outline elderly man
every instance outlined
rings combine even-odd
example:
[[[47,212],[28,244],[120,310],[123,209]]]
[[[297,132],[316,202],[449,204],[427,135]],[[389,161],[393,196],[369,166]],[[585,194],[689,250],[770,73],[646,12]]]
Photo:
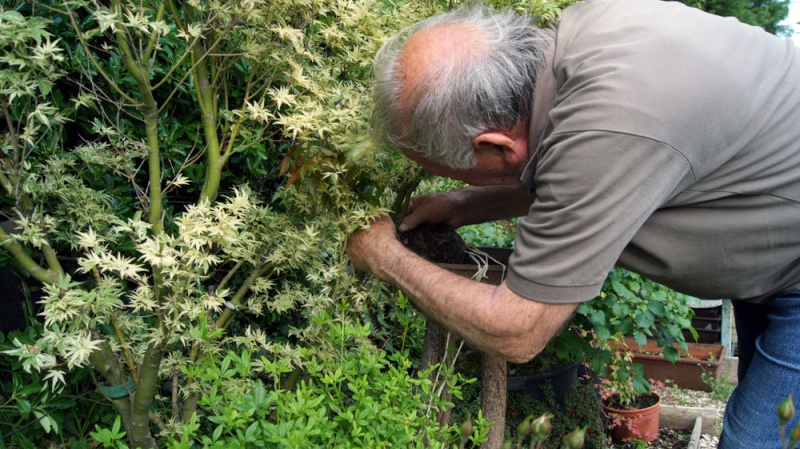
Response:
[[[383,142],[398,148],[433,174],[466,181],[469,189],[414,198],[400,229],[409,229],[426,222],[445,222],[455,227],[508,217],[522,216],[506,282],[497,287],[465,280],[420,258],[403,247],[390,220],[382,219],[350,236],[349,249],[354,265],[391,282],[412,296],[419,310],[484,350],[518,363],[534,357],[580,304],[596,297],[609,270],[617,264],[685,293],[706,298],[733,298],[740,345],[740,384],[729,403],[720,448],[779,448],[776,406],[790,393],[800,398],[800,84],[800,52],[794,45],[732,19],[713,16],[677,3],[648,0],[588,0],[565,9],[559,23],[551,29],[536,29],[528,19],[511,14],[495,14],[478,7],[458,10],[423,21],[389,40],[376,57],[375,132]]]

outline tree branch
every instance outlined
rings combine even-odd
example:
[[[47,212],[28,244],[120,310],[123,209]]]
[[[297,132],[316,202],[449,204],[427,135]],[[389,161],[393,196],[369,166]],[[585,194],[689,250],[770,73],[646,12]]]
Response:
[[[156,44],[158,40],[158,34],[154,32],[151,36],[146,49],[142,56],[142,61],[148,61],[151,57],[155,48]],[[160,4],[156,15],[155,20],[157,22],[162,20],[165,10],[166,4],[166,0],[162,0]]]
[[[41,266],[32,259],[27,253],[21,244],[15,240],[0,226],[0,246],[13,256],[23,269],[30,273],[34,278],[43,283],[48,284],[54,284],[57,282],[58,274]]]
[[[115,91],[127,101],[132,104],[137,104],[136,100],[126,94],[119,86],[103,69],[95,57],[86,41],[80,28],[76,20],[75,19],[72,11],[65,1],[64,4],[67,15],[83,48],[92,64],[97,71]]]

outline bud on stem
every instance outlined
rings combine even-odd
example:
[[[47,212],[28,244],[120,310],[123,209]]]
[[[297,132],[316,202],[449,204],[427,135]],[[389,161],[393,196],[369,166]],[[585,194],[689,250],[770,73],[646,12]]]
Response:
[[[790,420],[795,417],[795,407],[792,398],[791,393],[778,407],[778,413],[780,425],[783,426]]]
[[[580,449],[583,447],[585,440],[585,436],[588,426],[583,427],[575,430],[565,436],[562,440],[562,449]]]
[[[544,440],[552,431],[552,425],[551,420],[553,416],[552,414],[546,414],[541,416],[535,420],[530,424],[530,429],[532,434],[538,437],[539,441]]]
[[[797,443],[800,442],[800,423],[799,423],[790,431],[789,435],[790,439],[790,440],[788,448],[794,448]]]

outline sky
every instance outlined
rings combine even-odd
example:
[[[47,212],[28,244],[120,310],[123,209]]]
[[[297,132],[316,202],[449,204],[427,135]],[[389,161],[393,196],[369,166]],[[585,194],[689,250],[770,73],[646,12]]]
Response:
[[[787,19],[783,22],[793,27],[795,32],[793,39],[796,45],[800,46],[800,24],[797,23],[800,22],[800,0],[792,0],[790,6],[790,10]]]

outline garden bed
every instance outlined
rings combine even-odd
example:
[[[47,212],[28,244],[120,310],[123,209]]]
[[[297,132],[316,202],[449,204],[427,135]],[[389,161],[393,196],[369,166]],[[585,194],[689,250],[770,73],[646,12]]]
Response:
[[[646,446],[649,449],[684,449],[688,447],[695,421],[697,417],[702,418],[701,432],[696,449],[714,449],[718,446],[720,426],[725,407],[726,401],[715,399],[710,392],[676,388],[669,386],[655,386],[663,401],[660,419],[661,426],[658,438]],[[627,444],[609,446],[614,449],[640,449],[637,445]]]
[[[566,414],[557,408],[554,396],[541,403],[521,394],[509,393],[506,426],[506,435],[515,438],[516,428],[522,418],[530,414],[538,416],[546,412],[556,413],[554,425],[564,432],[572,431],[579,426],[589,425],[593,443],[587,444],[586,448],[623,449],[687,449],[697,417],[701,417],[701,432],[699,444],[692,449],[712,449],[717,447],[721,421],[726,401],[713,398],[712,393],[703,391],[678,388],[658,382],[652,387],[662,398],[662,412],[659,419],[661,424],[658,438],[646,446],[628,445],[623,444],[607,446],[605,442],[599,444],[598,437],[602,438],[602,421],[597,418],[602,416],[599,407],[599,399],[591,399],[594,395],[591,388],[579,382],[577,395],[572,397],[566,408]],[[478,401],[479,386],[474,383],[465,388],[463,399],[457,403],[453,416],[453,422],[462,422],[467,416],[476,414],[479,408]],[[551,437],[556,448],[560,439]],[[567,421],[558,423],[560,413]]]

